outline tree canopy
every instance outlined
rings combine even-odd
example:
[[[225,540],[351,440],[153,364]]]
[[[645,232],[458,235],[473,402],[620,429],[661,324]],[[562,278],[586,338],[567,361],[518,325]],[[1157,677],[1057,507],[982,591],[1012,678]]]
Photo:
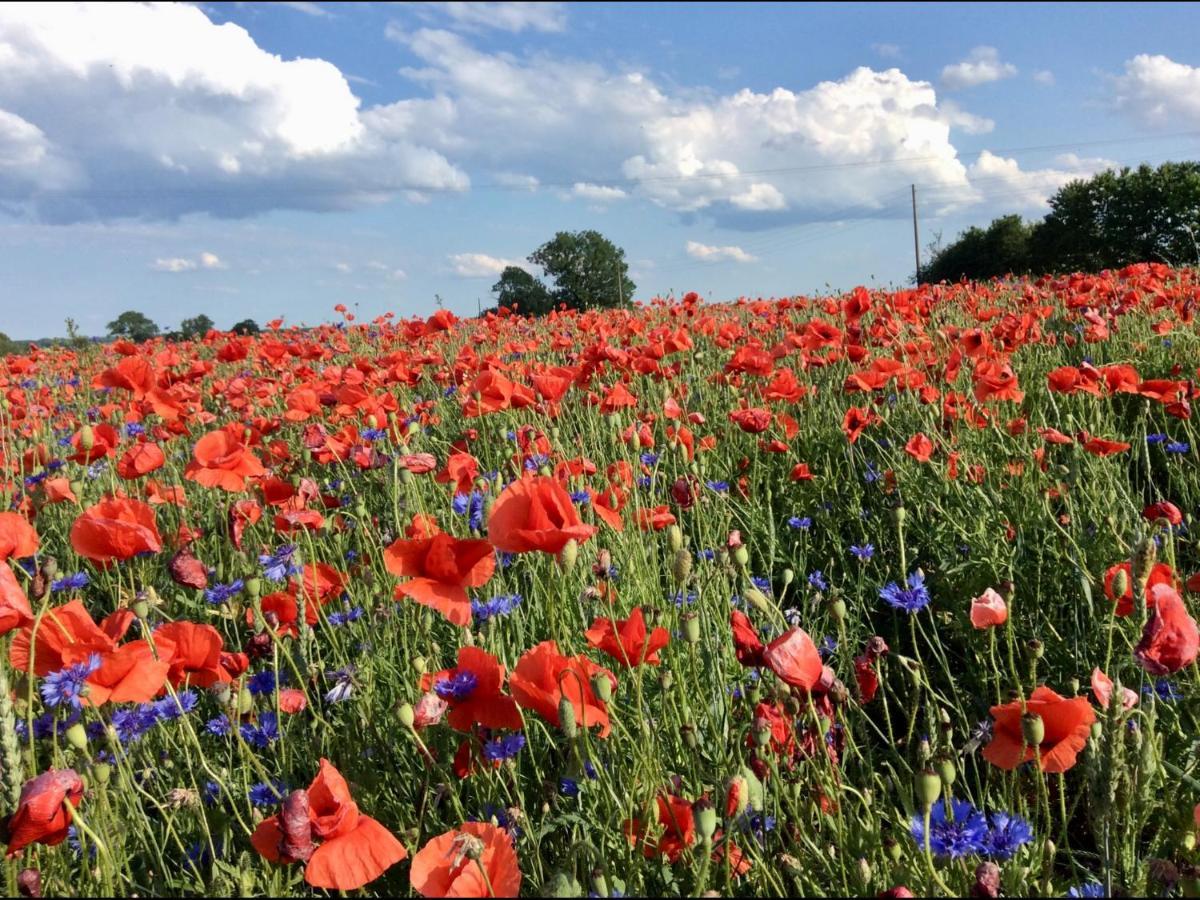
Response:
[[[996,219],[985,229],[972,227],[934,255],[920,273],[920,281],[983,279],[1005,274],[1040,274],[1117,269],[1136,262],[1160,262],[1175,266],[1200,264],[1200,162],[1182,162],[1102,172],[1086,180],[1075,180],[1063,186],[1049,199],[1050,211],[1039,223],[1025,223],[1015,214]]]
[[[140,343],[159,335],[159,327],[143,313],[131,310],[122,313],[114,320],[108,323],[107,327],[109,336],[113,338],[123,338]]]
[[[636,286],[629,277],[624,250],[593,229],[576,232],[560,232],[529,255],[528,261],[541,268],[551,286],[520,267],[508,266],[492,289],[498,298],[498,305],[532,315],[542,315],[561,305],[571,309],[614,307],[631,302]]]

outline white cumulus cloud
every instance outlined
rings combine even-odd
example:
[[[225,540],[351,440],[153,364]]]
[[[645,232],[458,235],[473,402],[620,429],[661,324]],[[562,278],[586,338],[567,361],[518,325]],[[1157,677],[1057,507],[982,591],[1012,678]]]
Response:
[[[757,258],[737,246],[730,245],[724,246],[713,246],[690,240],[686,244],[686,252],[690,257],[705,262],[711,262],[732,261],[742,263],[754,262]]]
[[[450,255],[449,260],[454,273],[461,277],[468,278],[477,278],[499,276],[508,266],[526,267],[521,262],[493,256],[481,253],[461,253]]]
[[[1125,62],[1124,73],[1110,78],[1113,105],[1141,123],[1155,127],[1175,124],[1193,126],[1200,124],[1200,68],[1177,62],[1164,55],[1140,54]]]
[[[958,63],[945,66],[941,74],[942,83],[948,90],[958,90],[996,81],[1016,75],[1018,70],[1014,65],[1001,61],[998,49],[988,46],[978,46],[971,50],[966,59]]]
[[[628,196],[625,191],[619,188],[583,182],[576,182],[572,187],[571,193],[576,197],[592,201],[605,202],[624,199]]]
[[[442,13],[454,24],[473,29],[491,28],[514,33],[530,30],[541,32],[563,32],[566,26],[566,4],[561,2],[433,2],[411,5]]]
[[[177,273],[193,270],[197,267],[196,261],[190,259],[178,257],[170,258],[158,258],[151,264],[151,268],[158,271]]]

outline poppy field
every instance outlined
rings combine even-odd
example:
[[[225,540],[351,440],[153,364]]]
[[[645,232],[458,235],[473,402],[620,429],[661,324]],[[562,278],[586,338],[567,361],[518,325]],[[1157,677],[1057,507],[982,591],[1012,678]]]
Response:
[[[1148,264],[1090,275],[702,304],[695,293],[604,311],[376,319],[366,324],[338,306],[336,323],[301,329],[277,319],[260,335],[38,349],[0,361],[0,831],[8,896],[177,895],[624,896],[628,895],[1103,896],[1200,892],[1200,676],[1195,612],[1200,594],[1200,446],[1191,407],[1200,396],[1200,272]]]

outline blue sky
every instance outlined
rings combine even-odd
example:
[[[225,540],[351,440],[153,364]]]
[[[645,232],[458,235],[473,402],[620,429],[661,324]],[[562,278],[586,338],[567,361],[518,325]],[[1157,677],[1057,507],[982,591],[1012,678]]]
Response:
[[[439,298],[456,313],[474,313],[505,263],[519,262],[556,231],[594,227],[625,248],[640,299],[694,289],[715,300],[904,282],[913,271],[909,184],[917,184],[923,244],[1008,211],[1038,217],[1058,185],[1109,166],[1200,157],[1200,8],[1192,5],[980,4],[406,4],[217,4],[145,6],[2,5],[0,11],[0,330],[19,338],[62,334],[68,315],[92,335],[124,309],[140,309],[166,329],[202,311],[224,328],[245,317],[316,323],[344,302],[366,320],[384,312],[427,316]]]

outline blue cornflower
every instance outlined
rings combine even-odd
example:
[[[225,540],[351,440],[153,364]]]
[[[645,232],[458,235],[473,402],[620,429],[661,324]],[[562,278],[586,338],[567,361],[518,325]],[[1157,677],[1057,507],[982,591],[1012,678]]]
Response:
[[[765,845],[767,832],[773,831],[776,826],[776,818],[756,810],[752,807],[748,807],[736,821],[737,825],[742,832],[752,833],[761,845]]]
[[[653,483],[652,477],[648,476],[644,476],[637,479],[637,484],[640,489],[648,489],[652,487]]]
[[[137,437],[145,434],[145,427],[141,423],[135,422],[125,424],[124,430],[127,437]]]
[[[819,654],[823,660],[827,660],[837,650],[837,641],[831,636],[824,636],[818,649]]]
[[[879,592],[882,599],[895,608],[912,613],[925,608],[929,603],[931,598],[924,582],[924,575],[919,570],[909,575],[906,588],[901,588],[896,582],[890,582]]]
[[[243,590],[244,586],[244,581],[240,578],[228,584],[216,584],[204,590],[204,596],[207,602],[214,605],[223,604]]]
[[[653,453],[644,453],[640,455],[640,461],[646,466],[651,467],[655,465],[659,459],[659,454]]]
[[[267,807],[279,804],[287,793],[287,785],[282,779],[272,779],[272,784],[260,782],[253,785],[248,791],[249,800],[255,807]]]
[[[353,676],[356,670],[352,664],[330,673],[325,676],[334,680],[335,684],[325,695],[326,702],[332,703],[345,701],[352,695],[354,683]]]
[[[829,586],[821,570],[814,570],[808,577],[808,582],[810,586],[819,591],[823,592],[828,590]]]
[[[1168,453],[1177,454],[1187,454],[1190,450],[1190,444],[1180,441],[1174,441],[1166,444],[1164,448]]]
[[[483,744],[482,752],[487,759],[493,761],[501,761],[512,759],[525,746],[526,740],[522,734],[514,733],[505,736],[492,739]]]
[[[790,517],[787,524],[793,529],[800,530],[807,530],[811,528],[812,520],[810,517]]]
[[[561,777],[559,784],[559,790],[562,795],[572,798],[576,797],[580,794],[580,789],[577,782],[571,778]]]
[[[221,787],[217,782],[209,780],[205,782],[202,792],[202,800],[206,805],[211,806],[219,801],[221,794]]]
[[[862,562],[870,561],[873,557],[875,550],[873,544],[868,543],[864,545],[851,545],[850,552]]]
[[[716,550],[709,548],[704,548],[706,549],[699,550],[696,555],[698,560],[707,561],[713,561],[716,557]]]
[[[718,493],[725,493],[729,491],[729,484],[727,481],[713,480],[706,480],[706,486],[711,490]]]
[[[137,707],[117,710],[112,716],[111,723],[117,732],[118,738],[122,744],[129,744],[137,741],[157,723],[157,716],[148,704],[142,704]]]
[[[507,568],[513,564],[517,559],[517,554],[501,550],[497,550],[496,555],[498,566],[502,569]]]
[[[231,731],[231,722],[225,714],[220,715],[207,721],[204,727],[206,732],[214,736],[221,737],[225,737],[229,735]]]
[[[874,462],[868,462],[863,477],[865,482],[869,484],[877,481],[883,476],[878,470]]]
[[[275,691],[277,684],[277,676],[275,672],[271,670],[265,670],[252,675],[247,679],[246,686],[250,693],[257,696],[270,694]]]
[[[587,505],[590,501],[590,494],[585,490],[570,493],[571,501],[577,505]]]
[[[1159,699],[1169,702],[1178,700],[1182,695],[1175,686],[1168,680],[1164,678],[1159,678],[1151,685],[1145,685],[1142,689],[1142,693],[1147,696],[1155,693]]]
[[[196,691],[190,689],[178,692],[174,697],[168,695],[156,701],[151,704],[155,715],[159,720],[173,720],[194,710],[199,702],[199,697]]]
[[[478,684],[478,677],[471,671],[455,671],[452,675],[438,680],[434,685],[434,690],[442,700],[463,700],[470,696]]]
[[[767,595],[771,595],[771,584],[770,579],[764,576],[751,576],[751,582],[754,586]]]
[[[989,815],[990,826],[984,841],[983,854],[999,860],[1007,860],[1012,858],[1019,848],[1033,839],[1033,832],[1028,822],[1022,818],[999,812]]]
[[[930,818],[929,843],[932,853],[939,857],[958,858],[984,852],[988,835],[988,824],[985,816],[965,800],[948,800],[934,804]],[[923,848],[925,844],[925,830],[923,816],[919,813],[912,817],[910,831],[918,847]],[[947,805],[952,805],[953,820],[948,820]]]
[[[51,582],[51,591],[56,593],[66,590],[78,590],[88,586],[90,582],[89,577],[86,572],[79,572]]]
[[[278,721],[275,712],[263,712],[258,717],[258,723],[243,723],[239,729],[242,737],[248,744],[259,749],[265,748],[271,743],[279,738]]]
[[[1091,881],[1075,887],[1071,887],[1065,896],[1069,898],[1104,898],[1108,896],[1107,892],[1103,884],[1095,881]]]
[[[687,592],[686,594],[681,590],[676,592],[669,598],[672,603],[679,607],[694,604],[698,598],[697,594],[693,592]]]
[[[336,611],[329,614],[327,618],[330,625],[335,626],[341,626],[358,620],[365,614],[363,608],[357,606],[340,611]]]
[[[1162,443],[1168,440],[1168,435],[1161,433],[1155,433],[1146,435],[1146,442],[1149,444],[1157,444]]]
[[[523,599],[519,593],[509,595],[498,595],[485,600],[471,600],[473,614],[478,622],[484,622],[495,617],[508,615],[520,605]]]
[[[259,556],[259,562],[263,567],[265,577],[269,580],[277,582],[285,581],[289,577],[300,572],[300,568],[294,564],[291,559],[297,547],[290,545],[284,545],[272,553]]]
[[[101,661],[99,654],[92,653],[86,662],[70,666],[46,676],[39,689],[46,704],[51,708],[67,705],[77,710],[81,707],[80,698],[86,688],[86,678],[100,667]]]
[[[385,437],[387,433],[385,429],[369,428],[361,430],[360,434],[363,440],[369,442],[373,442],[381,439]]]

